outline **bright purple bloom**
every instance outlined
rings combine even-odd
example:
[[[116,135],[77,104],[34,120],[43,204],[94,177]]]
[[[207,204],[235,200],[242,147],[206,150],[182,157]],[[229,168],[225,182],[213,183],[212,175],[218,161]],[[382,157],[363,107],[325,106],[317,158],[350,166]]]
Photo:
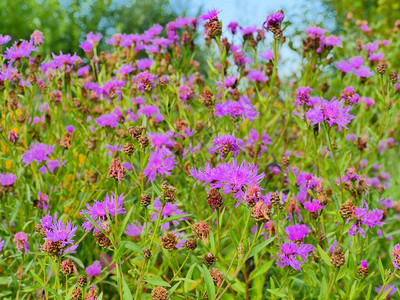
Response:
[[[61,242],[61,253],[63,254],[74,253],[78,245],[75,245],[73,240],[76,231],[78,227],[77,226],[73,226],[71,222],[67,222],[65,225],[61,220],[57,220],[57,212],[52,218],[49,212],[46,216],[41,219],[41,224],[46,233],[45,240],[53,242]]]
[[[279,26],[282,22],[284,18],[284,16],[283,12],[276,12],[278,13],[273,13],[268,15],[266,20],[263,24],[263,27],[267,30],[269,31],[271,28],[275,28]]]
[[[0,238],[0,252],[1,252],[5,243],[5,241]]]
[[[82,76],[87,75],[89,74],[90,66],[88,65],[83,67],[82,67],[78,69],[77,74],[78,76]]]
[[[199,16],[199,19],[203,21],[207,21],[212,19],[216,17],[218,17],[218,15],[221,11],[222,10],[212,9]]]
[[[266,60],[273,60],[274,58],[274,54],[273,50],[270,49],[265,52],[260,54],[260,58]]]
[[[99,228],[104,229],[102,225],[103,222],[107,221],[107,212],[109,216],[115,216],[119,214],[125,214],[126,212],[123,206],[123,203],[125,196],[122,195],[116,196],[113,192],[110,197],[107,193],[104,201],[100,202],[101,201],[94,201],[93,205],[86,204],[87,209],[81,211],[81,215],[85,215],[85,213],[91,217],[95,221]],[[81,225],[86,231],[90,232],[94,225],[90,219],[85,216],[85,222]],[[100,231],[96,228],[94,228],[94,232]]]
[[[387,296],[386,299],[387,299],[391,296],[395,294],[397,290],[396,286],[394,285],[387,284],[383,290],[381,294],[383,294],[389,290],[390,290],[390,291]],[[378,286],[380,287],[376,287],[375,290],[378,294],[381,291],[382,287],[383,286]]]
[[[250,99],[245,96],[241,96],[239,101],[233,101],[229,100],[223,103],[216,104],[215,109],[216,110],[214,114],[218,117],[222,117],[228,115],[234,118],[250,119],[248,120],[253,121],[258,117],[259,113],[256,107],[252,105]]]
[[[102,268],[100,262],[101,261],[94,261],[93,264],[88,266],[85,271],[88,276],[93,277],[97,276],[101,274]]]
[[[43,44],[44,37],[42,32],[38,30],[35,30],[31,35],[30,37],[32,42],[33,42],[34,45],[38,46],[42,44]]]
[[[301,87],[297,89],[296,93],[295,104],[299,106],[302,105],[304,105],[311,106],[310,99],[310,94],[312,91],[312,89],[311,88],[307,86],[308,87]]]
[[[246,145],[245,143],[246,148],[248,148],[252,150],[254,150],[254,146],[258,143],[259,139],[259,134],[256,129],[250,129],[248,138],[246,140]],[[267,152],[268,148],[268,145],[272,145],[271,138],[268,134],[264,131],[261,138],[260,145],[261,152]]]
[[[23,252],[27,253],[29,249],[28,242],[28,236],[26,233],[22,232],[17,232],[14,237],[14,241],[16,245],[17,250],[22,253]]]
[[[116,114],[112,113],[108,114],[106,114],[102,115],[96,119],[96,122],[99,126],[104,127],[110,127],[112,128],[117,127],[118,123],[118,117]]]
[[[324,34],[327,30],[316,26],[311,26],[305,30],[305,33],[307,33],[309,38],[314,39],[318,38],[322,38]]]
[[[310,229],[307,225],[301,224],[296,224],[294,225],[286,226],[285,231],[288,235],[287,239],[294,241],[301,241],[304,237],[308,236],[308,233],[312,231]]]
[[[228,27],[229,31],[233,34],[235,35],[237,32],[238,23],[233,21],[234,22],[230,22],[227,27]]]
[[[5,53],[6,53],[3,57],[10,60],[14,60],[19,59],[23,57],[30,57],[31,52],[38,50],[31,44],[31,43],[24,40],[21,42],[15,42],[12,47],[6,49]]]
[[[139,237],[141,233],[143,230],[143,228],[141,224],[137,222],[137,223],[132,222],[126,226],[126,231],[125,229],[124,233],[132,237]]]
[[[180,100],[181,100],[184,104],[186,100],[189,100],[193,98],[193,91],[190,85],[180,85],[178,89],[178,96]]]
[[[358,68],[353,70],[354,75],[358,76],[362,78],[367,78],[375,74],[374,73],[374,72],[369,69],[368,67],[364,66]]]
[[[354,88],[350,86],[343,89],[341,96],[342,100],[348,101],[349,103],[356,104],[360,99],[360,98],[359,94],[356,93]]]
[[[0,34],[0,45],[4,44],[10,41],[11,40],[11,36],[7,35],[3,36],[4,35]]]
[[[169,156],[170,154],[163,149],[156,149],[151,153],[146,167],[143,173],[148,179],[149,181],[154,182],[157,175],[161,175],[163,179],[165,175],[170,176],[176,162],[175,161],[174,156]]]
[[[50,158],[47,156],[51,155],[55,146],[45,145],[47,144],[37,142],[36,143],[32,143],[30,146],[30,150],[25,151],[25,152],[22,157],[22,162],[27,166],[33,162],[35,160],[37,164],[47,160]]]
[[[320,105],[316,105],[306,113],[306,117],[311,121],[310,125],[320,124],[325,121],[331,128],[335,124],[337,124],[339,129],[343,127],[347,129],[345,125],[349,123],[355,116],[348,114],[352,107],[343,107],[343,101],[339,101],[334,98],[330,101],[322,99]]]
[[[151,146],[157,148],[171,148],[175,146],[175,142],[171,139],[171,134],[167,132],[168,133],[153,133],[149,132],[148,135],[151,139]]]
[[[168,217],[175,216],[184,215],[185,213],[177,207],[178,205],[177,203],[173,203],[167,202],[164,207],[164,208],[161,213],[162,218],[165,219],[170,218]],[[154,205],[153,206],[156,211],[156,212],[151,215],[151,220],[154,222],[157,218],[162,208],[162,203],[157,197],[154,201]],[[176,226],[180,225],[179,224],[179,220],[183,220],[188,218],[183,217],[179,219],[171,221],[172,222],[167,222],[161,225],[161,229],[163,230],[165,229],[169,229],[171,225]]]
[[[324,206],[320,204],[318,200],[314,200],[312,201],[304,202],[303,204],[305,209],[314,214],[318,212],[318,210],[322,210],[324,207]]]
[[[115,71],[116,74],[121,74],[122,76],[126,76],[135,70],[135,68],[131,66],[133,65],[130,63],[128,64],[124,64]]]
[[[141,59],[140,59],[135,62],[139,70],[141,70],[150,69],[153,63],[153,60],[150,58],[143,58]]]
[[[368,206],[369,205],[365,204],[365,208],[356,208],[355,211],[355,217],[357,218],[356,222],[352,225],[348,232],[350,235],[354,236],[358,234],[359,234],[364,238],[366,238],[365,234],[366,230],[361,226],[364,225],[368,228],[372,228],[377,226],[381,227],[383,226],[383,222],[381,222],[381,221],[383,217],[383,211],[379,209],[369,210],[368,211]]]
[[[217,134],[219,135],[214,138],[213,144],[214,148],[210,148],[210,153],[214,153],[218,151],[222,157],[226,157],[231,151],[233,157],[237,157],[239,153],[239,151],[243,151],[243,148],[244,144],[243,140],[235,138],[233,135],[227,135]]]
[[[0,185],[3,186],[12,186],[15,182],[17,178],[18,177],[14,174],[10,173],[0,173]]]
[[[68,133],[73,133],[74,131],[74,126],[72,125],[68,125],[70,126],[66,126],[65,129],[66,129]]]
[[[265,75],[264,71],[260,70],[252,70],[247,74],[247,78],[248,78],[250,82],[265,82],[269,80],[268,76]]]
[[[214,189],[220,189],[225,194],[233,193],[233,197],[240,202],[245,199],[246,191],[247,187],[255,184],[259,184],[264,177],[264,173],[258,175],[258,170],[256,166],[243,160],[239,166],[236,160],[232,160],[229,162],[225,162],[212,169],[207,163],[204,169],[200,168],[199,170],[193,169],[190,172],[193,177],[199,181],[203,181],[205,185],[210,183],[210,187]]]
[[[140,73],[136,76],[135,80],[137,84],[138,88],[141,93],[149,92],[149,91],[154,89],[156,82],[157,76],[150,73],[146,69],[146,71]],[[150,90],[147,89],[151,88],[150,89]]]
[[[368,262],[365,260],[361,260],[360,263],[362,268],[368,268]]]
[[[301,243],[300,245],[292,242],[281,243],[280,252],[276,252],[277,258],[277,266],[282,267],[290,266],[296,270],[300,271],[301,267],[304,262],[308,261],[308,257],[310,252],[314,251],[314,247],[310,244],[305,244]],[[304,261],[300,261],[299,259],[300,258]]]
[[[382,59],[382,57],[383,59],[385,55],[382,53],[375,53],[371,54],[368,58],[368,60],[373,61],[378,61]]]

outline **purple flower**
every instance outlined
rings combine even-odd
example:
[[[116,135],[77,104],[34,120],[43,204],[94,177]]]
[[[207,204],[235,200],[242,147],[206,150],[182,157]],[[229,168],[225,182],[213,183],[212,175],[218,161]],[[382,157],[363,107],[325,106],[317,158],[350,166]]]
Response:
[[[259,134],[256,129],[250,129],[249,131],[249,135],[246,140],[246,144],[245,146],[251,151],[255,151],[254,146],[258,143],[259,139]],[[260,144],[261,152],[267,152],[268,149],[268,145],[272,145],[271,138],[268,134],[264,131],[261,138]]]
[[[175,142],[171,139],[171,133],[153,133],[149,132],[148,135],[151,139],[151,146],[155,148],[171,148],[175,146]]]
[[[38,30],[36,30],[31,34],[30,39],[31,37],[31,43],[32,41],[34,45],[38,46],[42,44],[43,44],[44,37],[42,32]]]
[[[222,10],[212,9],[199,16],[199,19],[203,21],[211,20],[212,19],[216,17],[218,17],[218,15],[221,11]]]
[[[304,262],[308,261],[308,257],[310,252],[314,251],[314,247],[310,244],[305,244],[301,243],[300,245],[292,242],[281,243],[280,252],[276,252],[277,258],[277,266],[282,267],[290,266],[296,270],[300,271],[301,267]],[[300,257],[304,261],[298,261]]]
[[[47,144],[37,142],[36,143],[32,143],[30,146],[30,150],[25,151],[25,152],[22,157],[22,162],[27,166],[33,162],[35,160],[37,164],[49,159],[48,156],[51,155],[55,147],[56,146],[45,145]]]
[[[360,96],[356,93],[354,88],[350,86],[348,87],[346,87],[342,92],[341,96],[342,100],[344,100],[350,103],[355,104],[360,100]]]
[[[48,208],[49,196],[45,194],[40,191],[39,190],[37,197],[38,202],[37,205],[38,209],[47,210]]]
[[[296,92],[295,103],[297,106],[304,105],[311,106],[310,99],[310,94],[312,91],[312,89],[311,88],[307,86],[308,87],[302,87],[298,88]]]
[[[99,126],[104,127],[109,127],[113,128],[118,126],[118,117],[116,114],[112,113],[108,114],[106,114],[102,115],[96,119],[96,122]]]
[[[1,33],[0,35],[0,45],[4,44],[10,41],[11,40],[11,36],[7,35],[4,35],[4,37]]]
[[[82,67],[78,69],[77,74],[78,76],[82,76],[87,75],[89,74],[90,66],[88,65],[83,67]]]
[[[136,61],[136,64],[139,70],[150,69],[151,65],[152,67],[153,61],[151,58],[142,58],[144,59],[140,59]]]
[[[157,76],[150,73],[146,69],[146,71],[140,73],[136,76],[135,80],[137,84],[138,88],[141,93],[149,92],[154,89],[156,82]]]
[[[121,74],[122,76],[126,76],[135,70],[135,68],[131,66],[133,65],[130,63],[128,64],[124,64],[115,71],[116,74]]]
[[[156,149],[151,153],[146,167],[143,173],[148,179],[149,181],[154,182],[157,175],[161,175],[163,179],[165,175],[170,176],[176,162],[175,161],[174,156],[168,156],[171,155],[162,148],[160,149]]]
[[[339,101],[334,98],[330,101],[322,99],[320,105],[316,105],[306,113],[306,117],[311,121],[310,125],[320,124],[325,121],[331,128],[335,124],[337,124],[339,129],[343,127],[347,129],[345,125],[349,123],[355,116],[348,114],[352,107],[343,107],[343,101]]]
[[[320,204],[318,200],[314,200],[312,201],[304,202],[303,204],[305,209],[314,214],[318,212],[318,210],[322,210],[324,207],[324,206]]]
[[[252,105],[250,99],[245,96],[241,96],[239,101],[233,101],[229,100],[223,103],[216,104],[215,108],[215,112],[214,114],[218,117],[222,117],[228,115],[234,118],[250,119],[248,120],[253,121],[258,117],[259,113],[256,107]]]
[[[214,153],[218,151],[222,157],[226,157],[231,151],[233,157],[237,157],[239,151],[243,151],[243,148],[244,144],[243,140],[235,138],[233,135],[224,135],[220,134],[214,138],[213,144],[214,148],[210,148],[210,153]]]
[[[81,215],[85,215],[85,213],[91,217],[95,221],[99,228],[103,229],[102,223],[107,221],[107,212],[109,216],[115,216],[119,214],[125,214],[126,212],[123,206],[123,202],[125,197],[123,194],[116,196],[113,192],[110,197],[107,193],[104,201],[100,202],[101,201],[94,201],[93,205],[86,204],[87,209],[81,211]],[[94,225],[90,219],[85,216],[85,222],[81,225],[86,231],[90,232]],[[96,228],[94,228],[94,231],[100,231]]]
[[[130,236],[135,238],[139,237],[141,233],[143,230],[143,228],[141,224],[137,222],[137,223],[132,222],[126,226],[126,231],[125,229],[124,233]]]
[[[358,76],[362,78],[367,78],[375,74],[374,73],[374,72],[369,69],[368,67],[364,66],[358,68],[353,70],[354,75]]]
[[[232,160],[229,162],[225,162],[211,169],[207,163],[205,167],[206,168],[197,170],[193,168],[190,172],[193,177],[199,181],[204,181],[204,184],[210,184],[210,187],[214,189],[220,189],[225,194],[235,193],[232,196],[240,202],[245,199],[246,192],[246,188],[255,184],[259,184],[264,177],[264,174],[258,174],[258,170],[256,166],[243,160],[239,166],[236,160]]]
[[[266,20],[263,24],[263,27],[268,31],[274,28],[277,28],[282,22],[284,18],[284,15],[282,11],[277,11],[279,12],[273,13],[268,15]]]
[[[5,243],[5,241],[0,238],[0,252],[1,252]]]
[[[383,290],[381,294],[383,294],[389,290],[391,291],[388,294],[386,299],[388,299],[388,297],[394,295],[392,294],[396,293],[397,289],[395,285],[393,285],[387,284]],[[383,286],[380,286],[375,288],[375,291],[379,294]]]
[[[180,100],[181,100],[184,104],[186,100],[189,100],[193,98],[193,91],[191,87],[192,86],[186,85],[180,85],[178,89],[178,96]]]
[[[286,226],[285,231],[288,235],[287,239],[294,241],[300,241],[305,237],[309,235],[307,234],[311,231],[310,229],[307,225],[301,224],[296,224],[294,225]]]
[[[17,178],[18,177],[14,174],[10,173],[0,173],[0,185],[3,186],[12,186],[15,182]]]
[[[260,54],[260,58],[266,60],[273,60],[274,58],[274,54],[273,50],[269,50],[271,49],[267,50],[266,52]]]
[[[368,262],[365,260],[361,260],[360,263],[362,268],[368,268]]]
[[[3,57],[10,60],[14,60],[19,59],[23,57],[30,57],[31,52],[38,50],[33,46],[31,42],[28,42],[24,40],[21,42],[15,42],[12,47],[6,49],[5,53],[6,53]]]
[[[29,249],[28,242],[28,236],[26,233],[22,232],[17,232],[14,237],[14,241],[16,245],[17,250],[22,253],[23,252],[27,253]]]
[[[247,74],[247,78],[248,78],[250,82],[265,82],[269,80],[268,76],[265,75],[264,71],[260,70],[252,70]]]
[[[382,53],[375,53],[371,54],[368,58],[368,60],[373,61],[378,61],[382,59],[385,55]]]
[[[316,26],[311,26],[305,30],[305,33],[307,33],[308,37],[312,39],[322,38],[324,34],[327,30]]]
[[[93,277],[97,276],[101,274],[102,268],[100,262],[101,261],[94,261],[93,264],[88,266],[85,271],[88,276]]]
[[[228,27],[229,31],[233,34],[236,34],[237,32],[238,23],[233,21],[234,22],[230,22],[227,27]]]
[[[368,206],[369,205],[365,204],[365,208],[356,208],[355,211],[356,222],[352,225],[348,232],[350,235],[354,236],[358,234],[359,234],[364,238],[366,238],[365,234],[366,230],[361,226],[364,225],[368,228],[372,228],[378,226],[383,226],[383,222],[381,222],[381,221],[383,217],[383,213],[381,209],[368,210]]]
[[[72,125],[68,125],[70,126],[66,126],[65,129],[66,129],[68,133],[73,133],[74,131],[74,126]]]
[[[52,218],[49,212],[46,216],[41,219],[41,224],[46,232],[45,241],[60,242],[61,252],[63,254],[74,253],[78,245],[75,245],[73,239],[75,235],[76,229],[77,231],[77,226],[73,226],[71,222],[67,222],[65,225],[61,220],[57,220],[57,212]],[[45,245],[41,247],[43,252],[46,248]]]
[[[161,213],[162,218],[165,219],[170,218],[168,217],[175,216],[184,215],[185,213],[177,207],[178,205],[177,203],[173,203],[167,202],[164,207]],[[153,206],[156,211],[156,212],[151,215],[151,220],[154,222],[158,217],[162,208],[162,203],[157,197],[154,201],[154,205]],[[182,218],[168,222],[165,223],[161,225],[161,229],[163,230],[165,229],[169,229],[171,225],[176,226],[180,225],[179,224],[179,220],[183,220],[188,218],[183,217]]]

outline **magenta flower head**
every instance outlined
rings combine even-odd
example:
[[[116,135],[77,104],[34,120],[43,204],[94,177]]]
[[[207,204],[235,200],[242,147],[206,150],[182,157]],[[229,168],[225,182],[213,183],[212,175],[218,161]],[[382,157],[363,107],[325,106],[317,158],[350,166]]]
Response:
[[[125,198],[124,194],[118,195],[112,193],[110,197],[107,193],[105,198],[103,202],[95,201],[92,206],[86,204],[87,210],[83,209],[81,212],[82,215],[85,215],[85,222],[81,225],[86,231],[90,232],[94,226],[91,220],[87,218],[85,214],[89,215],[92,219],[97,224],[99,228],[104,229],[102,223],[108,221],[107,214],[110,216],[115,216],[119,214],[125,214],[126,212],[123,206],[123,202]],[[95,227],[94,232],[100,231]]]
[[[310,125],[314,125],[318,124],[325,122],[331,127],[335,124],[337,125],[339,129],[343,127],[344,128],[349,129],[345,125],[349,123],[355,116],[348,114],[352,107],[343,107],[343,101],[339,101],[334,98],[330,101],[323,99],[322,100],[320,105],[316,105],[306,113],[306,117],[311,121]]]
[[[146,71],[139,73],[134,80],[136,81],[137,85],[138,88],[141,93],[149,92],[153,90],[156,84],[156,82],[157,76],[150,73],[149,72],[147,69]]]
[[[279,11],[268,15],[266,20],[263,24],[263,28],[264,28],[268,31],[274,32],[277,28],[279,28],[284,18],[284,14],[282,10]]]
[[[400,270],[400,244],[396,244],[393,248],[392,250],[392,254],[393,258],[392,261],[395,268],[395,269]]]
[[[216,104],[214,114],[218,117],[222,117],[228,115],[232,117],[232,118],[236,118],[247,119],[251,121],[258,117],[259,113],[256,107],[252,105],[250,99],[245,96],[241,96],[239,101],[231,101],[229,100],[223,103]]]
[[[170,156],[171,152],[164,148],[160,148],[154,150],[150,155],[147,165],[143,173],[148,179],[150,182],[154,182],[157,175],[161,175],[163,179],[165,175],[170,176],[171,172],[174,168],[176,162],[175,161],[174,156]]]
[[[166,219],[172,216],[178,216],[187,214],[178,208],[178,203],[174,203],[166,202],[163,209],[161,215],[163,219]],[[151,215],[151,219],[153,222],[157,220],[158,215],[159,215],[162,208],[162,204],[160,200],[156,198],[153,205],[155,212]],[[183,217],[163,224],[162,223],[161,228],[162,230],[169,229],[171,225],[175,226],[178,226],[180,222],[178,221],[188,219],[185,217]]]
[[[38,30],[36,30],[31,34],[30,39],[31,37],[31,43],[32,41],[34,45],[39,46],[43,44],[44,37],[42,32]]]
[[[359,94],[356,93],[354,88],[350,86],[348,87],[346,87],[342,92],[341,97],[343,101],[344,99],[347,103],[356,104],[360,99],[360,98]]]
[[[364,66],[358,68],[353,70],[354,75],[355,75],[363,79],[365,79],[374,75],[374,72],[369,69],[368,67]]]
[[[4,37],[1,33],[0,35],[0,45],[4,44],[10,41],[11,40],[11,36],[7,35],[4,35]]]
[[[237,33],[237,29],[239,25],[238,24],[237,22],[230,22],[227,27],[228,27],[229,31],[233,34],[235,35]]]
[[[311,252],[314,251],[314,247],[310,244],[305,244],[301,243],[300,245],[292,242],[281,243],[281,251],[276,253],[277,257],[277,266],[282,267],[290,266],[296,270],[300,271],[301,267],[304,262],[308,261],[308,257]],[[299,260],[301,257],[302,261]]]
[[[30,150],[25,151],[25,152],[22,157],[22,162],[27,166],[33,162],[36,161],[37,165],[38,164],[49,159],[49,157],[52,153],[55,147],[56,146],[45,145],[47,144],[37,142],[36,143],[32,143],[30,146]]]
[[[1,252],[5,243],[5,241],[0,238],[0,252]]]
[[[305,31],[310,39],[315,39],[322,38],[324,34],[327,30],[316,26],[312,26],[308,28]]]
[[[15,60],[20,59],[23,57],[30,57],[31,52],[38,50],[33,46],[31,42],[28,42],[24,40],[21,42],[15,42],[11,48],[6,49],[5,54],[3,57],[10,60],[14,61]]]
[[[17,250],[22,253],[23,251],[25,254],[27,253],[29,249],[28,242],[28,236],[26,233],[22,232],[17,232],[14,237],[14,241],[16,245]]]
[[[382,292],[381,293],[381,288],[382,290],[383,286],[379,286],[375,288],[375,291],[378,293],[384,294],[385,293],[389,290],[390,290],[388,294],[387,295],[386,299],[387,299],[391,296],[395,294],[397,290],[396,286],[394,285],[387,284],[384,288]]]
[[[93,277],[100,275],[102,271],[102,267],[101,266],[100,261],[94,261],[93,264],[88,266],[85,271],[88,276]]]
[[[199,19],[203,21],[208,21],[213,19],[219,16],[217,15],[223,11],[214,8],[206,12],[199,16]]]
[[[184,85],[179,86],[178,91],[178,96],[180,100],[181,100],[184,104],[186,100],[189,100],[193,98],[193,90],[191,86],[190,85],[186,85],[182,84]]]
[[[307,225],[301,224],[296,224],[294,225],[286,226],[285,231],[288,235],[287,239],[294,241],[300,241],[305,237],[309,235],[307,234],[311,231],[310,229]]]
[[[304,105],[311,106],[310,99],[310,94],[312,91],[313,90],[309,87],[301,87],[296,90],[295,104],[299,106],[302,105]]]
[[[318,200],[311,200],[313,201],[304,202],[303,204],[305,209],[314,214],[318,213],[318,211],[323,209],[324,207],[324,206],[320,204]]]
[[[236,158],[239,153],[239,151],[243,151],[243,148],[244,144],[243,140],[235,138],[233,135],[224,135],[220,134],[214,138],[213,144],[214,148],[210,148],[210,153],[215,153],[217,150],[224,159],[229,153],[232,153],[232,156]]]
[[[124,233],[130,236],[135,239],[139,238],[141,233],[142,233],[143,229],[142,225],[138,222],[132,222],[126,226],[126,231],[125,229]]]
[[[212,9],[205,13],[200,16],[199,19],[203,21],[206,21],[204,25],[204,34],[207,38],[212,39],[216,38],[217,36],[221,36],[222,32],[222,29],[220,21],[218,19],[218,15],[221,11],[216,9]]]
[[[16,181],[17,177],[15,174],[9,173],[0,173],[0,185],[4,187],[8,187],[13,186]]]
[[[361,260],[360,263],[362,268],[368,268],[368,262],[365,260]]]

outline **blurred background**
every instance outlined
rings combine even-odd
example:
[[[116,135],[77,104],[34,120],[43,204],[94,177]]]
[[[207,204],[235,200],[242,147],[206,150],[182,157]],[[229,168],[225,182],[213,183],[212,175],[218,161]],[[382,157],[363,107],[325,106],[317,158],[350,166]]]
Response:
[[[365,19],[376,28],[380,26],[387,26],[392,27],[395,20],[400,18],[400,2],[396,0],[296,0],[228,0],[99,0],[1,0],[0,5],[0,23],[1,33],[11,35],[14,40],[21,38],[28,39],[33,30],[38,29],[45,34],[45,43],[42,49],[45,55],[54,52],[80,52],[79,45],[87,32],[101,32],[103,36],[108,37],[117,32],[124,33],[141,33],[156,23],[163,25],[173,20],[178,16],[196,16],[205,11],[212,8],[217,8],[222,10],[220,18],[225,26],[234,19],[242,26],[261,25],[267,14],[283,9],[286,15],[285,20],[290,20],[292,24],[288,30],[303,30],[309,23],[323,26],[336,34],[340,34],[341,27],[346,18],[347,13],[352,12],[355,19]]]

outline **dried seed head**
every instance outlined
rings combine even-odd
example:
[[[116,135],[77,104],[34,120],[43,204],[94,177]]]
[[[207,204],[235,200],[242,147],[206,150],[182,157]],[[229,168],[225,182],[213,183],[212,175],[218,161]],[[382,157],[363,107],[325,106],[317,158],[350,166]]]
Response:
[[[212,208],[220,208],[223,206],[224,200],[218,189],[211,189],[207,197],[207,202],[210,206]]]
[[[398,73],[394,71],[389,74],[389,78],[391,82],[395,83],[399,81],[398,77]]]
[[[46,233],[45,230],[41,224],[36,224],[35,227],[35,232],[39,234],[40,236],[45,237],[46,237]]]
[[[77,270],[75,265],[72,261],[72,260],[68,258],[69,259],[64,260],[61,264],[61,273],[67,276],[72,274],[73,273],[77,274]]]
[[[67,149],[71,148],[71,134],[67,133],[69,134],[66,134],[61,140],[60,138],[59,144],[63,149]]]
[[[194,224],[192,228],[192,230],[195,236],[198,238],[204,240],[202,241],[207,243],[210,232],[210,227],[207,223],[203,222],[199,222],[195,224]]]
[[[336,246],[333,251],[332,255],[331,256],[331,261],[332,265],[336,267],[340,267],[342,266],[346,263],[345,258],[345,257],[341,248],[342,247]]]
[[[206,87],[204,87],[201,95],[199,98],[200,102],[209,109],[213,107],[215,103],[215,99],[213,93]]]
[[[81,275],[79,277],[78,275],[77,284],[81,287],[82,287],[86,286],[88,281],[86,277],[87,276]]]
[[[146,259],[150,259],[152,255],[151,251],[149,249],[145,249],[143,253],[144,258]]]
[[[97,145],[97,139],[95,138],[91,138],[87,143],[87,145],[88,149],[92,151],[96,149]]]
[[[171,202],[175,201],[175,194],[176,188],[172,186],[168,186],[165,190],[164,188],[164,200],[167,202]]]
[[[151,201],[151,196],[147,194],[142,194],[140,198],[140,204],[145,207],[148,207],[150,205]]]
[[[362,277],[363,278],[367,277],[369,273],[369,267],[367,266],[366,268],[361,266],[360,266],[358,270],[358,276]]]
[[[170,251],[173,250],[178,243],[177,236],[172,232],[167,232],[166,235],[160,238],[162,243],[162,247],[165,249]]]
[[[45,241],[41,248],[41,251],[48,253],[49,255],[54,257],[55,256],[59,255],[62,249],[62,246],[61,241],[57,241],[45,240]]]
[[[130,134],[132,138],[137,139],[141,136],[145,128],[141,127],[129,127],[128,129],[128,133]]]
[[[93,235],[95,239],[97,244],[101,247],[104,248],[109,248],[107,247],[111,246],[111,242],[109,238],[101,232],[99,230],[98,232],[94,232]]]
[[[95,172],[91,174],[88,177],[88,182],[91,184],[93,184],[97,182],[98,174],[99,173]]]
[[[207,253],[204,257],[204,264],[208,266],[212,265],[214,264],[216,259],[214,255],[215,254],[209,253]]]
[[[117,157],[117,158],[112,159],[107,176],[108,177],[116,179],[119,182],[117,183],[121,183],[121,181],[123,178],[126,172],[125,168],[122,164],[121,160]]]
[[[223,272],[220,271],[216,268],[212,268],[214,269],[210,270],[210,274],[213,280],[213,281],[216,286],[220,286],[222,284],[223,280],[223,276],[224,276]]]
[[[378,74],[383,75],[385,72],[386,74],[387,65],[385,61],[382,60],[380,61],[379,62],[376,69]]]
[[[145,148],[148,147],[149,143],[149,140],[147,136],[140,136],[138,139],[138,143],[141,148]]]
[[[270,201],[272,205],[278,205],[280,202],[280,197],[278,193],[277,192],[273,192],[272,194],[271,192],[271,196]]]
[[[97,299],[97,291],[95,286],[92,286],[89,291],[85,296],[84,299],[87,300],[93,300]]]
[[[285,168],[287,168],[289,166],[290,162],[290,161],[289,157],[285,156],[283,158],[282,156],[281,162],[281,166]]]
[[[185,242],[185,246],[187,250],[192,251],[190,250],[195,250],[197,247],[197,243],[196,239],[192,238],[188,238]]]
[[[271,213],[271,209],[262,201],[258,201],[252,209],[251,211],[251,215],[253,219],[257,222],[264,223],[270,220]]]
[[[353,217],[355,212],[355,207],[352,200],[350,199],[349,199],[344,203],[343,203],[339,211],[340,214],[344,220],[345,220],[349,219]]]
[[[131,155],[133,154],[135,149],[131,143],[126,143],[125,145],[124,143],[123,150],[125,154],[130,156]]]
[[[80,287],[75,287],[73,290],[73,291],[71,295],[70,300],[81,300],[82,298],[82,291]]]
[[[153,300],[167,300],[169,297],[168,292],[165,288],[158,286],[152,290],[151,295]]]
[[[123,128],[119,128],[121,129],[118,129],[117,133],[120,138],[126,138],[127,136],[127,135],[124,129]]]

